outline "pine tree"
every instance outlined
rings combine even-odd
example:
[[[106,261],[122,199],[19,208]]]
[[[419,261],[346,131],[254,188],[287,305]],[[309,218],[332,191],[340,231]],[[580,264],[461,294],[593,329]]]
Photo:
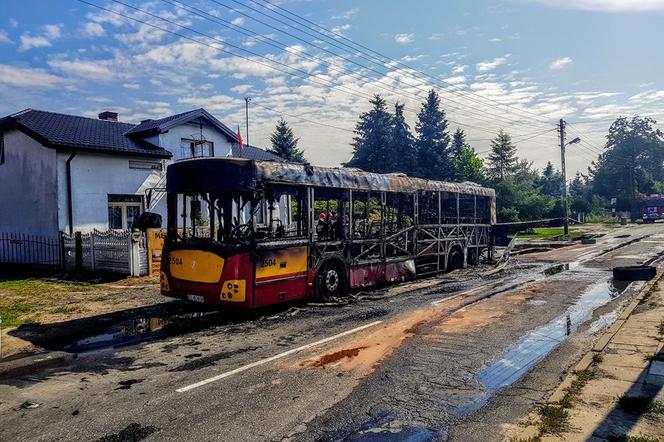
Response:
[[[370,111],[362,113],[356,125],[355,131],[356,135],[353,139],[353,157],[344,165],[348,167],[356,167],[368,171],[383,173],[390,171],[390,154],[385,151],[389,149],[392,130],[392,117],[386,109],[386,102],[378,94],[369,102],[374,106]]]
[[[440,107],[440,98],[433,88],[429,93],[418,115],[418,120],[416,126],[416,131],[418,135],[417,145],[418,147],[419,176],[429,179],[444,179],[451,178],[452,174],[452,169],[449,157],[449,151],[450,137],[447,131],[448,123],[445,117],[445,113]]]
[[[495,139],[491,141],[491,151],[488,157],[488,162],[487,173],[490,178],[501,181],[515,172],[518,166],[518,159],[516,155],[516,147],[512,142],[511,137],[501,129]]]
[[[457,158],[461,155],[463,147],[468,147],[467,142],[466,144],[465,134],[463,130],[458,127],[453,135],[451,150],[451,156],[453,159]]]
[[[268,151],[288,161],[297,162],[305,162],[304,152],[296,147],[300,138],[296,138],[292,129],[282,117],[277,123],[275,130],[270,138],[272,146],[272,148]]]
[[[417,165],[417,153],[414,138],[406,121],[403,113],[404,105],[397,103],[395,106],[395,113],[393,118],[389,152],[390,160],[389,172],[401,172],[409,175],[414,173]]]

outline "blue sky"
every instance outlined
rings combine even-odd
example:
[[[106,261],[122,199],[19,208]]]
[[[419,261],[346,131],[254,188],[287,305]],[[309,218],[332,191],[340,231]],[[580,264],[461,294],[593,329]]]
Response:
[[[569,169],[583,171],[600,147],[609,124],[616,116],[640,114],[664,119],[664,60],[661,56],[664,19],[664,0],[434,0],[402,1],[294,0],[277,2],[282,7],[390,58],[380,58],[366,49],[351,51],[339,36],[324,36],[288,21],[288,12],[266,4],[264,0],[185,0],[121,0],[126,6],[110,0],[85,0],[163,29],[157,29],[72,0],[4,2],[0,28],[0,114],[6,115],[28,107],[91,116],[103,110],[118,110],[121,121],[136,122],[146,118],[156,118],[202,106],[233,128],[244,122],[244,96],[251,96],[250,143],[265,147],[277,119],[282,115],[293,125],[308,158],[316,164],[335,165],[350,158],[352,129],[359,113],[368,108],[368,96],[380,92],[391,105],[403,101],[411,127],[425,91],[434,85],[440,93],[453,129],[462,126],[475,149],[484,156],[490,140],[501,127],[515,136],[521,154],[541,167],[549,160],[559,163],[554,124],[561,117],[570,123],[570,136],[582,135],[584,143],[570,148]]]

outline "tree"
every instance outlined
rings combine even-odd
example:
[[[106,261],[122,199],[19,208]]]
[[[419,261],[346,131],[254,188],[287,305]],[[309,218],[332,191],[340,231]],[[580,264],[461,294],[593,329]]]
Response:
[[[549,161],[543,171],[541,176],[538,181],[538,185],[541,192],[545,195],[549,195],[556,196],[562,192],[563,179],[562,175],[559,171],[555,170],[553,164]]]
[[[449,134],[447,131],[448,123],[445,117],[445,113],[440,107],[440,98],[433,88],[429,93],[418,115],[418,120],[416,125],[419,167],[418,168],[418,176],[429,179],[446,179],[452,177],[452,169],[448,151],[450,142]]]
[[[490,178],[502,181],[508,176],[516,172],[519,165],[516,153],[516,147],[512,142],[511,137],[501,129],[495,139],[491,141],[491,151],[488,157],[488,162],[487,173]]]
[[[470,146],[463,146],[459,154],[454,157],[453,162],[455,173],[455,178],[459,181],[471,181],[477,183],[482,183],[485,181],[483,171],[483,161]]]
[[[404,105],[397,103],[395,106],[395,113],[392,122],[392,127],[390,141],[390,147],[388,151],[389,157],[389,172],[400,172],[411,175],[416,172],[417,164],[417,153],[414,138],[406,121],[403,113]]]
[[[457,128],[453,135],[452,140],[451,150],[450,154],[453,159],[458,158],[462,153],[463,148],[468,147],[463,129]]]
[[[373,105],[372,109],[361,114],[355,128],[355,136],[351,145],[353,146],[353,157],[343,166],[354,167],[369,171],[382,173],[390,171],[391,163],[390,154],[386,155],[386,147],[389,149],[392,131],[392,117],[386,109],[386,102],[378,94],[369,102]]]
[[[664,135],[660,130],[655,128],[656,121],[651,118],[635,116],[630,120],[623,117],[616,119],[610,127],[604,152],[599,157],[596,163],[592,165],[591,174],[593,185],[593,191],[605,198],[618,197],[618,210],[630,210],[634,211],[637,199],[640,194],[656,193],[664,187],[664,171],[662,167],[664,160]]]
[[[282,117],[277,123],[275,130],[270,138],[272,146],[269,152],[274,154],[289,161],[296,162],[305,162],[304,152],[296,147],[300,138],[296,138],[292,129]]]

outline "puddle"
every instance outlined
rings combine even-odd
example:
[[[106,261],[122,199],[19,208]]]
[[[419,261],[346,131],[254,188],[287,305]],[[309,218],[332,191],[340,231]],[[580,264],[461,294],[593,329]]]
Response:
[[[351,442],[426,442],[434,440],[436,433],[430,429],[423,427],[417,427],[403,420],[397,419],[392,413],[386,413],[363,423],[352,434],[336,438],[331,439],[336,441]]]
[[[511,385],[523,376],[526,372],[563,342],[591,317],[593,311],[609,302],[621,294],[630,283],[622,281],[613,281],[607,278],[587,289],[567,311],[550,322],[535,329],[520,339],[518,343],[509,349],[495,362],[477,373],[476,377],[486,388],[485,394],[477,400],[454,411],[455,415],[463,415],[477,410],[487,403],[496,390]],[[589,329],[598,331],[611,325],[617,317],[617,311],[603,315],[592,324]]]
[[[126,320],[112,325],[102,333],[86,337],[64,347],[64,350],[76,353],[96,350],[107,347],[116,347],[134,344],[154,338],[174,331],[178,328],[186,326],[192,327],[192,321],[198,322],[197,326],[203,326],[219,316],[219,312],[210,311],[208,312],[197,312],[177,315],[158,317],[145,317]]]

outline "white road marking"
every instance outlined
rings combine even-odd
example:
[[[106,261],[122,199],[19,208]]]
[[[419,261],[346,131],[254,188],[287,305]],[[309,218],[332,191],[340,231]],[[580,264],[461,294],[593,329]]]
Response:
[[[210,378],[198,382],[175,390],[179,393],[186,392],[233,375],[273,361],[308,349],[366,329],[384,322],[379,320],[365,325],[348,330],[343,332],[300,347],[295,348],[287,351],[246,365]]]

